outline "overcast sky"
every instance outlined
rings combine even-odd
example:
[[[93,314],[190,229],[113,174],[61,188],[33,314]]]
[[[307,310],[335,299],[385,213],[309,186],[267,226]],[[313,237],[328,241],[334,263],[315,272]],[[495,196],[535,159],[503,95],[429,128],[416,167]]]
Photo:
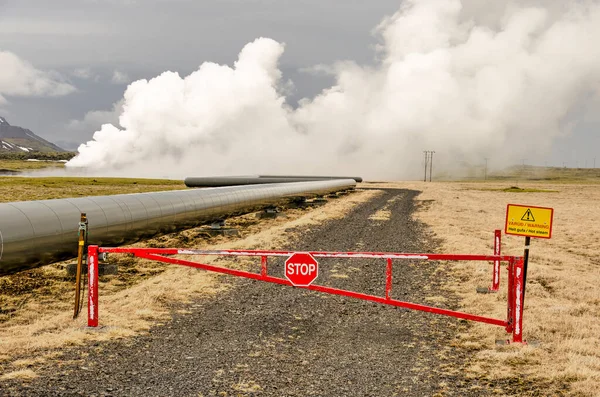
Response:
[[[52,141],[71,149],[90,138],[101,122],[112,121],[117,113],[112,111],[113,105],[121,99],[128,83],[141,78],[151,78],[168,69],[186,76],[205,61],[231,64],[245,44],[263,35],[287,44],[280,66],[285,79],[292,79],[295,88],[289,100],[293,104],[302,97],[313,96],[331,83],[330,78],[311,74],[303,70],[317,64],[329,64],[338,60],[350,59],[362,64],[372,63],[375,56],[373,48],[377,42],[371,31],[384,17],[395,12],[401,4],[400,0],[303,0],[52,0],[0,0],[0,112],[11,124],[23,126]],[[595,156],[600,168],[600,120],[597,103],[583,103],[570,122],[574,125],[574,133],[556,141],[547,159],[548,165],[591,165]]]

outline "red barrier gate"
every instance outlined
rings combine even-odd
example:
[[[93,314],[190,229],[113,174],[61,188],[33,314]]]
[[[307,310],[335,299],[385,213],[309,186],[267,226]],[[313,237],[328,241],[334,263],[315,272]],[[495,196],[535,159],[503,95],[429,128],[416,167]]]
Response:
[[[326,293],[350,297],[403,308],[422,311],[505,327],[512,336],[512,343],[522,343],[523,308],[522,304],[523,286],[523,261],[521,257],[494,255],[415,254],[375,252],[314,252],[309,253],[316,258],[368,258],[387,259],[386,272],[385,296],[382,297],[314,284],[304,287],[295,287]],[[412,259],[432,261],[495,261],[508,263],[508,287],[507,318],[504,320],[396,300],[391,298],[392,282],[392,264],[394,259]],[[98,327],[98,257],[100,253],[126,253],[141,258],[197,268],[214,272],[284,285],[293,286],[289,280],[268,275],[267,257],[288,257],[295,253],[291,251],[242,250],[201,250],[166,248],[104,248],[96,246],[89,246],[88,253],[89,278],[88,309],[88,327]],[[164,255],[205,255],[228,256],[252,256],[261,257],[261,274],[217,266],[197,263]]]

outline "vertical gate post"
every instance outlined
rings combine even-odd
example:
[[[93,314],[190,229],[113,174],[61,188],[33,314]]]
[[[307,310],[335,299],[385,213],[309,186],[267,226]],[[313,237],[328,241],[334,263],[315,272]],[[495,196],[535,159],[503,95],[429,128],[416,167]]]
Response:
[[[88,248],[88,327],[98,327],[98,246],[90,245]]]
[[[508,283],[507,294],[507,323],[506,332],[509,333],[513,332],[514,322],[514,297],[514,274],[515,260],[512,258],[510,258],[507,270],[508,270],[508,274],[507,279]]]
[[[263,256],[265,255],[261,256],[261,276],[264,278],[268,277],[267,276],[267,256]]]
[[[500,260],[494,260],[492,285],[489,291],[492,292],[499,292],[500,276]],[[494,243],[494,255],[501,255],[501,230],[495,230]]]
[[[514,289],[513,298],[514,303],[513,318],[513,343],[523,343],[522,333],[523,329],[523,303],[524,281],[524,261],[522,257],[516,261],[514,268],[514,281],[513,285]]]
[[[386,276],[386,277],[385,299],[387,300],[391,299],[390,297],[392,285],[392,260],[393,259],[389,258],[387,259]]]

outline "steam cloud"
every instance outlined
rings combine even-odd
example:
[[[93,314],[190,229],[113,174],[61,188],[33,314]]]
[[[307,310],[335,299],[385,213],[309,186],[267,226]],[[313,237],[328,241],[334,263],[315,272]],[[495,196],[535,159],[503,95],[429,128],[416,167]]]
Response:
[[[374,32],[381,38],[376,66],[364,66],[348,61],[329,66],[320,65],[314,69],[333,72],[337,83],[314,98],[302,100],[296,109],[286,104],[286,85],[277,64],[285,46],[269,38],[259,38],[244,47],[233,67],[206,62],[186,78],[168,71],[151,80],[137,80],[126,89],[119,127],[105,123],[90,142],[79,147],[79,153],[67,166],[120,171],[124,173],[167,175],[171,176],[266,173],[325,173],[361,174],[371,178],[397,178],[414,176],[421,166],[422,150],[436,150],[437,159],[449,165],[463,161],[477,163],[487,156],[499,164],[526,157],[544,156],[554,138],[569,132],[570,121],[582,100],[600,94],[600,5],[595,1],[570,2],[554,7],[552,2],[517,1],[491,2],[483,14],[480,2],[453,0],[406,0],[398,12],[382,21]]]

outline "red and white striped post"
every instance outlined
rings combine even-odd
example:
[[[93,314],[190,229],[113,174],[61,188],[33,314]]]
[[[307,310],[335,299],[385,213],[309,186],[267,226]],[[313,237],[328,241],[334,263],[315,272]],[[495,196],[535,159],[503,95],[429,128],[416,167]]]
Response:
[[[88,327],[98,327],[98,246],[90,245],[88,248]]]
[[[514,277],[513,285],[514,289],[513,297],[513,318],[512,322],[513,328],[513,343],[524,343],[522,335],[523,329],[523,303],[524,281],[524,258],[520,258],[515,262],[513,275]]]
[[[500,260],[494,260],[492,285],[489,289],[489,292],[498,292],[500,283]],[[501,255],[501,230],[495,230],[494,241],[494,255]]]

